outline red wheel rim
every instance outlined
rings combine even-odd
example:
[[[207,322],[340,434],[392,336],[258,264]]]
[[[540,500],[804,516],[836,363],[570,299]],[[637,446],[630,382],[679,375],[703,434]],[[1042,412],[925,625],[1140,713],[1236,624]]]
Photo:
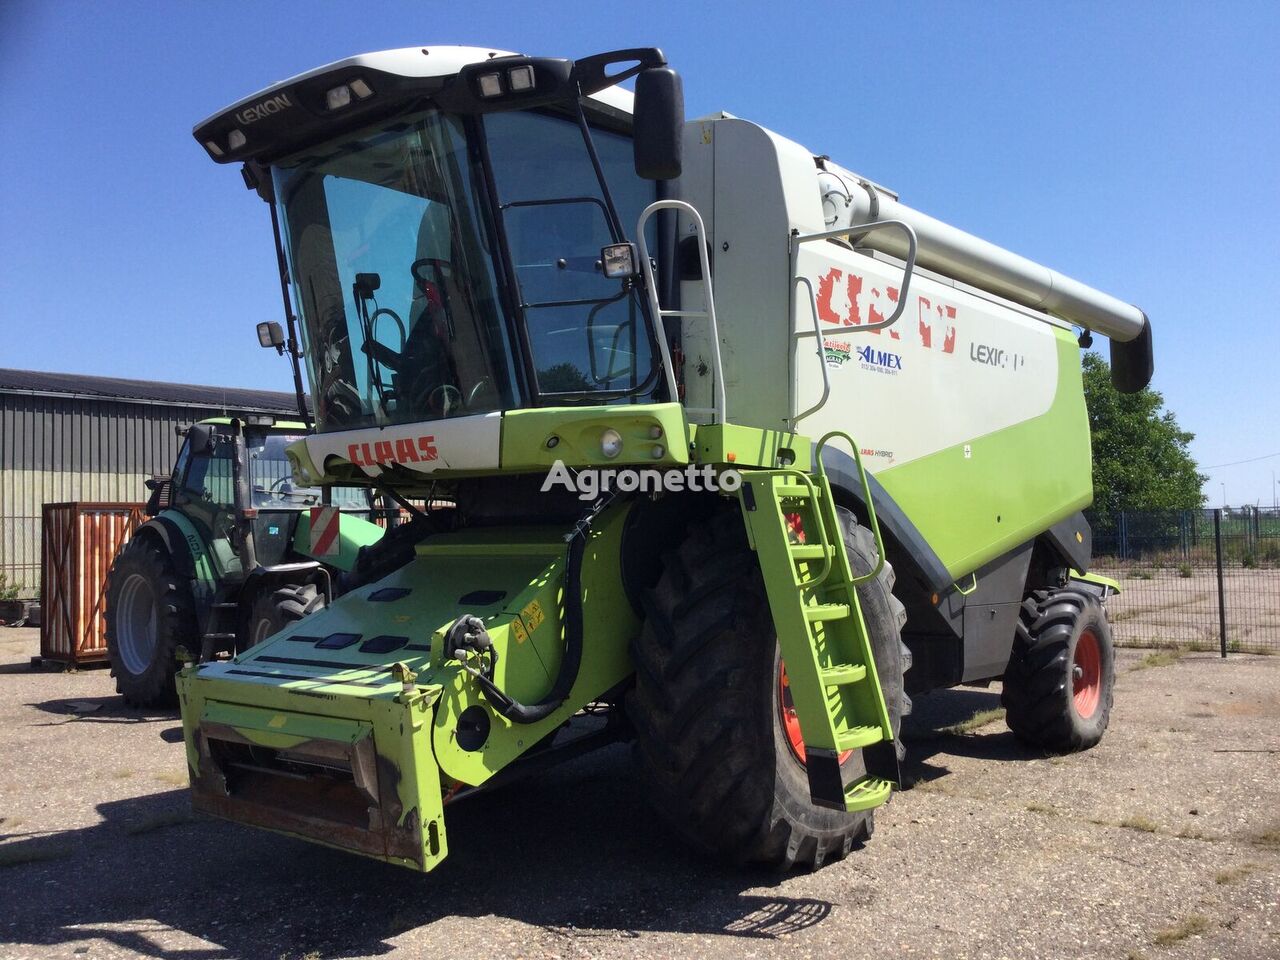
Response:
[[[800,723],[795,709],[784,662],[780,660],[778,674],[778,707],[784,733],[793,756],[803,765],[806,763],[806,755]],[[841,754],[838,763],[843,764],[854,752],[849,750]]]
[[[1096,710],[1100,699],[1101,687],[1101,654],[1098,639],[1092,630],[1086,630],[1080,635],[1075,648],[1072,666],[1073,686],[1073,701],[1077,714],[1084,719],[1092,717]]]

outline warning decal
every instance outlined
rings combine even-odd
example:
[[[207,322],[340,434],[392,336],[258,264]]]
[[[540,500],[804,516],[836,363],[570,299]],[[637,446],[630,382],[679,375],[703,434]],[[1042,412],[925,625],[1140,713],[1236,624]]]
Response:
[[[338,508],[330,506],[319,506],[310,508],[310,554],[315,557],[326,557],[337,556],[340,551],[339,531],[341,514]]]

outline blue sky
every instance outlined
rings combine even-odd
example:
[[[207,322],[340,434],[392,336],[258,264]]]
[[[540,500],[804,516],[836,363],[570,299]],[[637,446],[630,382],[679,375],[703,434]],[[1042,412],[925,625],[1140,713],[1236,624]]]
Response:
[[[906,203],[1142,306],[1153,320],[1159,388],[1184,427],[1197,433],[1192,452],[1206,466],[1280,453],[1280,310],[1280,55],[1280,4],[1076,3],[441,3],[84,3],[0,1],[0,83],[5,128],[0,143],[0,366],[284,389],[290,385],[286,362],[255,346],[253,324],[281,314],[265,205],[242,188],[235,169],[213,165],[189,135],[196,120],[275,80],[356,52],[429,43],[470,43],[549,55],[578,56],[625,46],[660,45],[684,76],[689,116],[722,109],[756,121],[899,191]],[[1259,502],[1271,504],[1280,455],[1207,471],[1210,503]]]

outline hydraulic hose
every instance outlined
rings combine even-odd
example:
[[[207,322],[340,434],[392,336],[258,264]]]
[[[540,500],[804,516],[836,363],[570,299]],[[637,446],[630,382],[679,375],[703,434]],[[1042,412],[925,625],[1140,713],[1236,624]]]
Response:
[[[536,703],[527,705],[515,700],[500,689],[489,675],[493,671],[468,671],[485,693],[495,711],[513,723],[532,724],[544,719],[564,704],[577,680],[583,654],[583,629],[581,575],[582,560],[592,523],[610,501],[612,496],[600,499],[576,524],[568,537],[565,569],[564,592],[564,619],[565,649],[555,682],[546,696]],[[458,627],[465,629],[464,622],[476,619],[468,617],[458,620],[450,631],[450,638]],[[491,648],[491,664],[496,662],[496,651]],[[487,634],[482,642],[487,643]]]

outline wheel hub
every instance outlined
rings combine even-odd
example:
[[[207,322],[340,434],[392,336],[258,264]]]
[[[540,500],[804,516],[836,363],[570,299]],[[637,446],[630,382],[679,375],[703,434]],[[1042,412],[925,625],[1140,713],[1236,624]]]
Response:
[[[134,676],[144,674],[153,661],[157,644],[157,608],[153,586],[145,575],[134,573],[129,576],[121,589],[116,624],[116,642],[123,665]]]
[[[1077,641],[1073,657],[1072,671],[1073,687],[1073,703],[1076,711],[1082,719],[1088,719],[1096,712],[1101,695],[1101,654],[1100,647],[1096,634],[1091,630],[1085,630]]]

